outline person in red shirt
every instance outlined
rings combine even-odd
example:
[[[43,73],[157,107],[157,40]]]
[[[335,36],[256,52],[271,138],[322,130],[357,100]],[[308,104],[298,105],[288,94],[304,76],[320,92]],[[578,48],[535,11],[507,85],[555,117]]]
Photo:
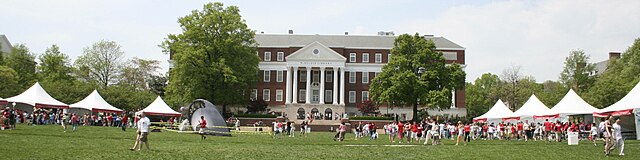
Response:
[[[75,113],[74,112],[71,118],[72,130],[74,133],[77,129],[79,121],[78,115]]]
[[[419,144],[423,135],[422,136],[423,129],[424,131],[423,123],[422,123],[418,125],[417,126],[417,135],[416,139],[418,144]]]
[[[411,143],[413,139],[417,139],[418,138],[417,135],[417,131],[418,131],[416,122],[412,122],[414,123],[410,126],[411,132],[411,136],[409,140],[409,143]]]
[[[522,135],[523,137],[524,126],[523,128],[524,124],[522,122],[518,122],[517,125],[517,138],[519,141]]]
[[[563,126],[561,122],[557,121],[554,128],[555,130],[555,137],[557,142],[560,142],[561,135],[563,128]]]
[[[544,125],[544,130],[545,128],[543,135],[545,137],[550,137],[550,135],[549,135],[552,129],[552,125],[551,122],[548,121],[548,119],[546,119],[543,125]],[[549,139],[550,141],[550,138]]]
[[[402,143],[403,139],[404,131],[404,124],[402,122],[398,122],[398,126],[397,124],[398,129],[398,133],[399,143]]]
[[[112,124],[112,117],[110,113],[107,117],[107,125],[109,128]]]
[[[471,138],[470,135],[471,128],[470,123],[466,123],[468,124],[464,125],[463,130],[464,128],[464,135],[465,137],[463,143],[464,141],[464,145],[466,145],[468,141],[469,143]]]
[[[126,131],[126,129],[128,125],[128,116],[127,114],[123,114],[122,122],[122,126],[120,127],[122,127],[122,131]]]
[[[199,122],[199,126],[200,128],[199,133],[201,134],[202,138],[202,140],[205,140],[206,139],[205,132],[204,132],[206,129],[207,122],[204,117],[205,116],[201,116],[201,118]]]

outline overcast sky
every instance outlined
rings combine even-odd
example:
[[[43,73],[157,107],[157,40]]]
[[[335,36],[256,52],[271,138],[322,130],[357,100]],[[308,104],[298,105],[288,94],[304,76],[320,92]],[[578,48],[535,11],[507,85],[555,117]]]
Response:
[[[572,49],[582,49],[591,56],[591,62],[597,62],[607,59],[609,51],[625,51],[640,34],[640,0],[600,1],[547,0],[533,1],[380,1],[366,0],[362,1],[260,1],[223,1],[225,5],[238,5],[242,15],[250,28],[259,32],[285,34],[292,28],[296,34],[343,34],[346,30],[352,35],[374,35],[379,31],[392,31],[397,34],[410,33],[431,34],[444,37],[466,48],[467,81],[473,81],[482,74],[488,72],[499,74],[506,68],[513,66],[521,66],[523,74],[535,77],[538,82],[549,80],[557,80],[563,66],[564,59]],[[115,41],[122,45],[127,58],[136,57],[162,61],[162,73],[168,69],[168,55],[163,54],[158,46],[168,33],[180,33],[177,18],[187,15],[193,10],[202,8],[206,1],[111,0],[107,1],[82,0],[72,1],[67,0],[45,1],[15,0],[1,0],[0,8],[0,34],[5,34],[13,45],[22,43],[27,45],[34,54],[42,54],[49,45],[56,44],[74,60],[82,53],[82,49],[102,39]]]

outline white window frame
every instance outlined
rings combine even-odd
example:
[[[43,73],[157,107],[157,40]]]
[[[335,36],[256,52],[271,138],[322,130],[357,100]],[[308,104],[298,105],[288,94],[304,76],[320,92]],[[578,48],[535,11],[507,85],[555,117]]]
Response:
[[[298,81],[302,82],[306,82],[307,78],[306,74],[309,72],[306,71],[300,71],[300,80]]]
[[[388,55],[387,62],[388,64],[391,60],[392,54],[390,53]]]
[[[281,70],[276,71],[277,73],[276,83],[277,82],[283,82],[283,71]]]
[[[272,71],[268,70],[264,70],[264,74],[263,77],[264,75],[263,80],[265,82],[270,82],[270,72]]]
[[[284,61],[284,52],[277,52],[277,61]]]
[[[283,90],[281,89],[276,89],[276,101],[280,102],[283,101]]]
[[[298,100],[300,102],[306,101],[306,90],[302,89],[300,89],[298,95],[299,93]]]
[[[350,57],[349,62],[356,62],[357,60],[357,58],[356,53],[350,53]]]
[[[250,100],[254,101],[257,100],[257,89],[252,89],[251,91]]]
[[[270,89],[263,89],[263,98],[262,96],[263,100],[264,101],[270,101]]]
[[[348,96],[349,103],[356,103],[356,92],[354,91],[350,91],[348,92],[349,94],[349,98]]]
[[[326,72],[325,75],[325,82],[333,82],[333,72]]]
[[[361,98],[362,96],[362,101],[360,102],[363,102],[369,100],[369,92],[367,91],[362,91],[362,93]]]
[[[364,84],[368,84],[369,82],[369,72],[361,72],[362,74],[362,83]]]
[[[325,90],[325,100],[324,98],[325,103],[329,103],[333,102],[333,97],[332,93],[333,94],[332,90]]]
[[[380,53],[376,53],[375,56],[375,63],[382,63],[382,54]]]
[[[271,61],[271,52],[264,52],[264,61]]]
[[[362,62],[364,63],[368,63],[369,61],[369,57],[370,59],[369,54],[370,53],[363,53],[362,56]]]
[[[356,83],[356,78],[357,80],[356,76],[356,72],[352,71],[350,71],[349,74],[349,83]]]

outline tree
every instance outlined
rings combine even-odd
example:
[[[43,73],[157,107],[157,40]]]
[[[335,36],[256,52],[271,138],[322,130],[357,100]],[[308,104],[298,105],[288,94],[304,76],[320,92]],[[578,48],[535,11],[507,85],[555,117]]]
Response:
[[[246,104],[249,99],[248,91],[258,80],[258,65],[259,59],[256,53],[255,31],[249,29],[240,15],[238,7],[234,6],[224,7],[222,3],[209,3],[204,5],[202,10],[194,10],[191,14],[177,19],[183,32],[176,35],[170,34],[161,45],[165,53],[171,54],[174,66],[170,73],[170,82],[167,88],[168,102],[174,105],[183,104],[193,99],[200,98],[208,100],[215,104],[221,104],[225,113],[226,106],[233,104]]]
[[[152,75],[148,82],[149,86],[149,90],[154,93],[161,96],[165,96],[165,89],[167,85],[168,78],[167,76],[159,75]]]
[[[359,111],[364,115],[376,113],[377,110],[379,109],[377,105],[373,102],[369,100],[367,100],[361,103],[361,104],[357,106],[358,111]]]
[[[39,58],[40,63],[38,67],[38,74],[42,81],[71,81],[75,78],[72,75],[73,69],[70,64],[70,58],[65,54],[60,52],[58,45],[53,45],[47,49],[44,54],[40,55]]]
[[[258,113],[266,111],[268,104],[263,100],[252,100],[247,107],[247,112],[250,113]]]
[[[133,58],[128,64],[123,67],[120,75],[119,84],[129,85],[133,86],[138,89],[148,89],[149,82],[153,76],[157,75],[157,70],[160,68],[159,61],[155,60],[146,60],[137,58]]]
[[[36,70],[36,66],[35,57],[24,44],[18,44],[12,48],[11,52],[5,61],[8,67],[12,68],[18,75],[18,83],[20,87],[20,90],[24,90],[31,86],[37,81],[37,77],[35,72]]]
[[[157,96],[153,93],[149,91],[145,90],[140,90],[134,87],[129,85],[124,85],[117,84],[104,88],[98,90],[105,100],[111,104],[115,107],[128,111],[135,111],[143,109],[153,101]],[[172,108],[175,110],[178,108]]]
[[[121,46],[114,41],[101,40],[93,44],[92,46],[84,48],[83,53],[75,62],[80,71],[76,73],[81,77],[87,79],[96,81],[104,87],[117,82],[116,79],[119,74],[121,70],[122,64],[122,59],[124,55],[124,51],[121,50]]]
[[[0,85],[0,97],[5,97],[14,96],[18,94],[21,89],[18,82],[19,80],[17,72],[16,72],[12,69],[6,66],[0,66],[0,83],[1,81]]]
[[[413,120],[416,121],[419,119],[417,112],[418,105],[423,105],[429,108],[441,109],[450,107],[451,103],[452,91],[464,87],[465,74],[459,65],[455,64],[449,65],[445,65],[445,60],[441,52],[435,52],[435,44],[430,40],[425,39],[417,33],[413,36],[406,34],[401,35],[395,39],[394,46],[390,51],[394,56],[388,64],[383,67],[381,73],[373,79],[370,88],[370,94],[375,103],[386,103],[391,106],[400,106],[411,105],[413,108]]]
[[[595,71],[595,64],[589,62],[590,57],[582,50],[574,50],[570,52],[569,56],[565,58],[564,66],[563,70],[560,75],[560,80],[567,88],[571,88],[575,90],[575,91],[579,93],[588,89],[588,87],[592,86],[594,81],[594,77],[588,75],[594,71]]]
[[[542,83],[543,88],[542,91],[536,93],[539,98],[542,102],[550,107],[555,106],[564,96],[568,91],[569,87],[568,89],[563,83],[555,81],[548,80]]]
[[[498,76],[490,73],[485,73],[480,77],[475,80],[474,83],[467,83],[466,86],[465,93],[467,112],[468,117],[476,117],[481,115],[487,112],[495,103],[500,97],[498,92],[502,84]]]

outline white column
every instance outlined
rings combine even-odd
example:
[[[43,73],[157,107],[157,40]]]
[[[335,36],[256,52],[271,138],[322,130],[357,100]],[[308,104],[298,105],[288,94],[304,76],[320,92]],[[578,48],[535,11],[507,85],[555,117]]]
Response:
[[[306,76],[307,80],[306,78],[306,99],[305,104],[310,104],[311,94],[311,81],[312,81],[311,77],[312,71],[311,72],[311,67],[306,67],[306,74],[307,72]]]
[[[337,67],[333,67],[333,99],[332,103],[335,105],[339,104],[338,103],[338,89],[337,91],[338,85],[338,71]]]
[[[346,68],[342,67],[340,69],[341,74],[340,81],[340,92],[339,90],[340,96],[340,105],[344,105],[345,103],[344,96],[345,98],[344,94],[346,93],[345,88],[345,69]]]
[[[320,104],[325,104],[324,100],[325,98],[324,90],[325,88],[325,67],[321,67],[320,70],[321,74],[320,79],[320,88],[319,93],[320,91],[320,98],[319,96],[320,102]]]
[[[286,84],[286,96],[285,100],[286,98],[285,104],[290,104],[291,102],[291,87],[292,89],[291,84],[292,83],[291,81],[292,73],[291,75],[292,70],[291,67],[287,67],[286,73],[287,71]]]
[[[293,67],[293,88],[292,93],[293,91],[292,100],[292,104],[297,104],[298,100],[298,67]]]

